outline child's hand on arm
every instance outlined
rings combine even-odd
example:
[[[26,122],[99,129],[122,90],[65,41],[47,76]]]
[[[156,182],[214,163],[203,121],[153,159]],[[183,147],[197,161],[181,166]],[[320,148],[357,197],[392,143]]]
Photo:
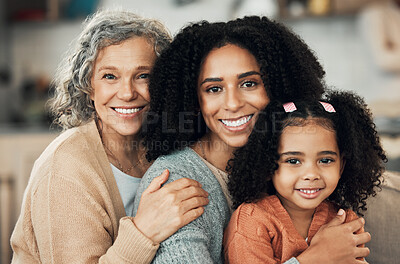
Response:
[[[367,232],[355,233],[363,227],[365,222],[363,218],[360,218],[347,223],[344,223],[346,216],[345,212],[341,209],[340,209],[337,216],[327,224],[321,227],[312,240],[309,248],[297,257],[297,259],[301,264],[316,263],[341,263],[345,264],[356,263],[367,263],[363,260],[358,260],[357,258],[369,256],[369,249],[365,247],[358,247],[358,245],[364,244],[370,241],[372,236]]]

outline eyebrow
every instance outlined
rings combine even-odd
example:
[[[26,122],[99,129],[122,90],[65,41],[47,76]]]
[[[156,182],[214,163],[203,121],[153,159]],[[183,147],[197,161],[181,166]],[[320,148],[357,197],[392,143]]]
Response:
[[[290,152],[285,152],[280,154],[280,156],[304,156],[304,153],[300,152],[292,151],[288,151]]]
[[[248,71],[250,72],[246,72],[238,75],[238,79],[244,78],[252,75],[257,75],[261,76],[261,74],[259,72],[255,71]]]
[[[262,75],[259,72],[255,71],[250,71],[248,72],[242,73],[238,75],[238,79],[241,79],[249,76],[256,75]],[[219,82],[223,81],[223,78],[215,77],[211,78],[207,78],[203,80],[200,84],[200,86],[205,83],[208,82]]]
[[[322,155],[333,155],[338,156],[338,154],[336,152],[332,151],[322,151],[317,154]]]
[[[102,66],[98,69],[98,73],[99,72],[103,70],[118,70],[118,68],[114,66],[109,66],[105,65],[107,66]],[[152,67],[151,66],[141,65],[137,67],[136,70],[150,70]]]
[[[301,152],[293,151],[289,151],[287,152],[281,153],[280,156],[304,156],[305,154]],[[322,151],[317,153],[319,154],[317,155],[333,155],[338,156],[338,154],[336,152],[332,151]]]

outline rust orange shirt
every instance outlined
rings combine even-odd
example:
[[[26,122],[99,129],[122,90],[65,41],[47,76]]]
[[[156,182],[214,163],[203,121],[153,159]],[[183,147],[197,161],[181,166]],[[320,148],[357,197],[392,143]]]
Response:
[[[228,226],[225,231],[224,240],[224,253],[226,262],[233,264],[238,263],[242,264],[247,263],[282,263],[293,257],[297,256],[307,248],[313,237],[322,225],[326,224],[336,216],[338,208],[335,204],[327,201],[322,202],[316,209],[309,229],[307,242],[296,230],[289,215],[281,203],[277,196],[273,195],[264,198],[256,203],[246,203],[239,206],[232,216]],[[346,222],[349,222],[359,217],[351,210],[346,210]]]

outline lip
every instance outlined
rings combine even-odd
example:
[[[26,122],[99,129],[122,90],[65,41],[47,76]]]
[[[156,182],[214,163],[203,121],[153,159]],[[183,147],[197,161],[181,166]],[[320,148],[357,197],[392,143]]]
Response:
[[[255,114],[251,114],[249,115],[245,115],[237,118],[225,119],[219,119],[223,127],[229,131],[234,132],[239,132],[244,130],[248,127],[251,122],[249,122],[253,119],[254,115]],[[236,121],[236,125],[235,123]]]
[[[316,198],[320,195],[323,188],[298,188],[300,189],[295,189],[301,197],[305,198],[306,199],[312,199]]]
[[[118,116],[125,119],[130,119],[134,118],[142,113],[146,106],[146,105],[144,106],[133,106],[131,107],[125,106],[111,107],[112,111]]]

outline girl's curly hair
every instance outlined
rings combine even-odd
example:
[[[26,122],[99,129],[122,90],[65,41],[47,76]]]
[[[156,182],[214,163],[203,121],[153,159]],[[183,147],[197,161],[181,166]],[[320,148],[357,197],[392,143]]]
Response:
[[[297,110],[290,113],[285,112],[282,105],[282,101],[272,101],[260,115],[246,145],[235,151],[234,156],[228,163],[229,179],[228,187],[233,199],[233,207],[237,208],[240,204],[253,202],[267,195],[277,194],[272,182],[272,176],[278,168],[278,162],[279,158],[278,149],[280,137],[284,128],[288,126],[304,126],[311,120],[322,126],[335,132],[339,150],[346,163],[337,187],[328,199],[343,208],[350,208],[359,214],[366,209],[366,200],[370,195],[375,196],[377,191],[380,187],[382,174],[384,170],[383,162],[388,162],[381,146],[370,111],[362,98],[350,92],[330,91],[322,101],[328,102],[334,107],[336,112],[332,113],[326,111],[318,100],[294,100]]]
[[[175,37],[171,45],[157,59],[150,78],[150,112],[147,119],[148,123],[144,125],[145,139],[148,149],[147,158],[151,160],[186,146],[202,137],[207,129],[202,116],[198,114],[200,108],[197,95],[197,82],[202,63],[211,50],[231,44],[247,49],[256,59],[260,67],[263,82],[269,97],[284,100],[290,100],[308,98],[319,98],[324,90],[323,78],[325,73],[314,54],[306,44],[295,34],[280,23],[274,22],[265,17],[252,16],[227,22],[210,23],[203,21],[187,26]]]
[[[55,118],[54,123],[60,126],[64,129],[75,127],[92,119],[95,112],[94,104],[90,97],[92,91],[91,80],[93,67],[99,51],[108,46],[118,44],[133,37],[146,37],[153,45],[157,56],[170,44],[171,37],[168,31],[158,20],[143,18],[131,12],[119,10],[102,10],[88,17],[84,24],[84,28],[76,41],[76,45],[63,60],[57,70],[53,85],[55,87],[54,96],[49,100],[48,105],[52,114]]]

